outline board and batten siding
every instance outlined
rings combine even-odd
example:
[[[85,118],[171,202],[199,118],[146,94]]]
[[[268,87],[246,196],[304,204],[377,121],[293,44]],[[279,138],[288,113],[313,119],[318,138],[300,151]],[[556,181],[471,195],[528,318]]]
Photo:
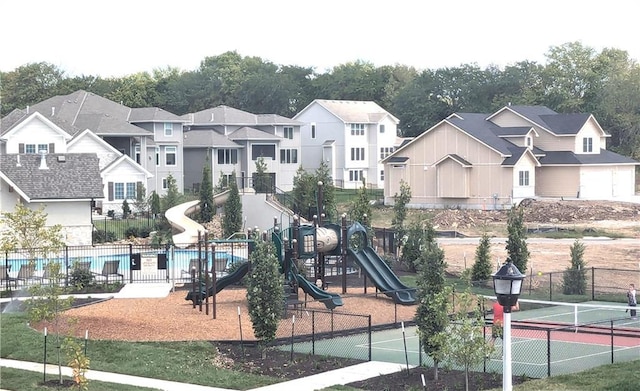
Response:
[[[537,196],[544,197],[576,197],[580,186],[579,182],[580,174],[579,175],[580,168],[576,166],[547,166],[536,168],[536,175],[535,191]]]

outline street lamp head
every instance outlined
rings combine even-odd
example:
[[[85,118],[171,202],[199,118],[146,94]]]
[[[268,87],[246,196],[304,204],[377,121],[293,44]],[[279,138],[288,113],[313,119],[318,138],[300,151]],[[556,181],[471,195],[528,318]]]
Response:
[[[498,300],[499,304],[503,306],[505,312],[511,312],[511,307],[516,304],[521,291],[522,282],[525,277],[511,261],[509,261],[502,266],[496,273],[492,275],[494,284],[494,290]]]

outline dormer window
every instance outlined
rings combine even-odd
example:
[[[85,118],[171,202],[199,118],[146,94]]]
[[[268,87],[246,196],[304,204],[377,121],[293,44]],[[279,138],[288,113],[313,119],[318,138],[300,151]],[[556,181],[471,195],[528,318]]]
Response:
[[[168,137],[171,137],[173,134],[173,124],[171,123],[164,123],[164,135]]]
[[[583,138],[583,151],[584,153],[588,153],[593,152],[593,139],[590,137],[587,137]]]
[[[527,136],[525,140],[527,141],[525,141],[526,143],[526,147],[530,149],[532,148],[532,138],[529,136]]]

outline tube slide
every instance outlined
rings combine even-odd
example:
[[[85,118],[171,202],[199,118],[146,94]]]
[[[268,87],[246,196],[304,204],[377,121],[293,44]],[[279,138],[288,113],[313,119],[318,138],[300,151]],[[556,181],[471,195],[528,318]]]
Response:
[[[406,305],[411,305],[416,303],[416,288],[410,288],[403,284],[384,261],[379,256],[372,247],[368,246],[362,250],[356,251],[348,248],[348,254],[354,258],[357,263],[380,291],[393,299],[395,303]]]
[[[221,290],[230,285],[238,282],[248,273],[249,269],[249,262],[244,262],[232,273],[222,277],[216,280],[216,286],[215,293],[219,293]],[[199,292],[200,297],[198,303],[206,298],[206,297],[213,296],[214,293],[213,286],[210,286],[206,294],[202,288]],[[194,291],[189,291],[186,296],[185,300],[189,301],[193,301],[194,297]]]
[[[199,211],[199,200],[194,200],[172,207],[165,212],[165,217],[174,229],[181,232],[173,236],[173,241],[176,247],[183,248],[196,243],[198,239],[198,232],[205,232],[205,227],[186,216]],[[227,190],[214,196],[213,201],[216,207],[225,203],[231,191]]]
[[[304,276],[300,274],[296,274],[295,276],[299,286],[301,289],[315,299],[324,303],[327,308],[331,310],[337,307],[343,305],[342,298],[337,294],[328,292],[323,290],[319,288],[314,284],[307,280]]]

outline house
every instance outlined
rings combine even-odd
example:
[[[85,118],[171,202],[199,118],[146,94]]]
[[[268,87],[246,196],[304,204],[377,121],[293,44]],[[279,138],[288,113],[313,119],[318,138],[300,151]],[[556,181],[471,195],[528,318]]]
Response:
[[[28,118],[32,114],[37,112],[64,131],[68,135],[65,142],[88,129],[120,153],[129,157],[153,176],[146,178],[145,185],[147,195],[156,190],[160,196],[166,193],[168,176],[173,175],[179,190],[183,188],[183,155],[182,151],[183,121],[176,115],[155,107],[147,108],[131,108],[86,91],[79,90],[70,94],[53,97],[21,110],[16,110],[2,119],[2,132],[0,137],[7,139],[6,132]],[[7,140],[7,153],[19,153],[9,149],[12,142]],[[58,148],[63,141],[56,138]],[[24,137],[34,137],[26,132]],[[102,165],[106,165],[103,160]]]
[[[307,171],[315,171],[323,160],[329,168],[335,186],[343,188],[360,188],[364,177],[369,186],[382,189],[385,182],[385,172],[381,161],[392,153],[402,140],[397,137],[398,119],[374,102],[368,101],[330,100],[316,99],[292,118],[305,123],[301,130],[301,146],[302,166]]]
[[[293,180],[300,165],[300,129],[303,123],[275,114],[255,114],[223,105],[193,113],[186,114],[181,118],[185,123],[184,144],[184,174],[185,188],[198,192],[202,177],[202,170],[208,159],[213,177],[213,185],[217,184],[221,177],[229,177],[235,171],[239,186],[243,188],[252,188],[256,172],[256,162],[262,156],[266,165],[271,184],[284,191],[290,191],[293,187]]]
[[[41,149],[41,153],[16,153],[0,155],[0,211],[14,211],[16,203],[20,202],[35,210],[44,205],[47,216],[47,226],[62,225],[63,242],[68,245],[92,245],[92,201],[103,198],[103,187],[99,169],[97,154],[49,153]],[[4,228],[0,226],[0,231]]]
[[[383,161],[387,180],[384,189],[384,202],[393,206],[395,194],[399,194],[401,180],[411,187],[412,196],[409,206],[431,208],[454,207],[480,209],[496,209],[507,208],[523,199],[541,197],[600,199],[628,198],[635,194],[635,168],[639,163],[632,159],[607,150],[606,141],[609,136],[591,114],[561,114],[543,106],[507,106],[492,114],[466,113],[454,113],[399,148]]]

